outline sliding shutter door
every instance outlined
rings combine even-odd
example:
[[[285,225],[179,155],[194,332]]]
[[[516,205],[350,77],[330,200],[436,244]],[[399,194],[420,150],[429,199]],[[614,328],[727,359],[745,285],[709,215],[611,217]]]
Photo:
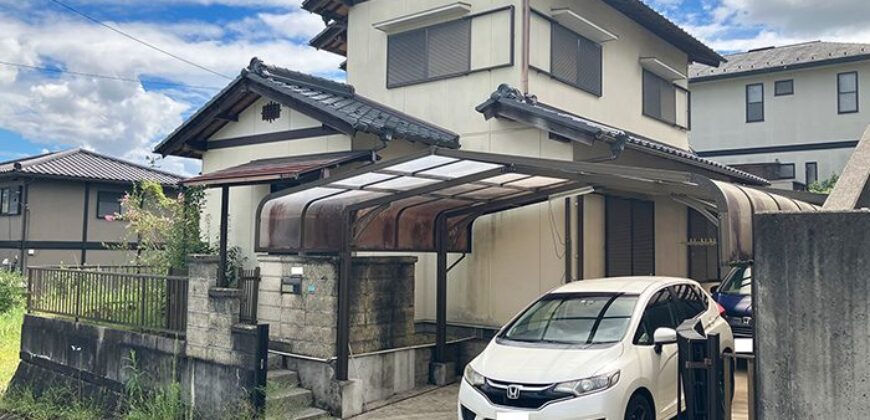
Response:
[[[654,224],[654,203],[649,201],[631,200],[632,216],[632,275],[640,275],[642,276],[655,274],[655,247]]]
[[[606,263],[606,276],[611,277],[632,275],[632,254],[631,239],[632,231],[631,224],[632,218],[631,213],[631,200],[608,196],[605,201]]]
[[[606,276],[611,277],[639,275],[637,276],[655,275],[655,267],[654,202],[613,197],[607,197],[605,211],[606,237],[605,241],[606,255]]]
[[[601,97],[602,91],[602,50],[600,45],[583,37],[578,37],[579,53],[577,76],[577,84],[580,88]]]

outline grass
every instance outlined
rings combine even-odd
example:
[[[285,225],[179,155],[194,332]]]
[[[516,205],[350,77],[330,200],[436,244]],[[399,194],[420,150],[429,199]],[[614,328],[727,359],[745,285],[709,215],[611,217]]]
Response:
[[[104,414],[97,405],[85,400],[78,398],[75,391],[63,388],[52,388],[37,397],[30,389],[17,389],[6,392],[0,400],[0,412],[8,412],[30,420],[52,420],[56,419],[71,420],[90,420],[104,418]]]
[[[16,306],[9,312],[0,316],[0,395],[3,394],[18,365],[21,333],[21,326],[23,321],[24,311],[23,306]]]

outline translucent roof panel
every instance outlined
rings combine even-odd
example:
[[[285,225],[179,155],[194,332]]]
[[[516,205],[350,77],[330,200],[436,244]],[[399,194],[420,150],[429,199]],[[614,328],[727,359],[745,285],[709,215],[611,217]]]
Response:
[[[405,191],[414,188],[441,182],[441,181],[432,179],[409,176],[402,176],[396,178],[370,185],[369,188]]]
[[[500,167],[500,165],[488,163],[464,160],[420,172],[421,175],[449,178],[451,179],[479,173]]]
[[[431,252],[437,251],[437,232],[443,225],[447,233],[446,248],[449,252],[470,252],[472,242],[470,237],[474,220],[483,215],[543,202],[591,188],[604,193],[626,193],[650,196],[680,196],[715,205],[720,218],[720,250],[723,254],[722,261],[737,261],[751,257],[751,225],[753,211],[814,208],[814,206],[770,192],[717,181],[695,174],[637,167],[543,159],[453,150],[433,149],[424,153],[373,164],[267,196],[261,204],[256,232],[257,251],[273,253],[375,251]]]

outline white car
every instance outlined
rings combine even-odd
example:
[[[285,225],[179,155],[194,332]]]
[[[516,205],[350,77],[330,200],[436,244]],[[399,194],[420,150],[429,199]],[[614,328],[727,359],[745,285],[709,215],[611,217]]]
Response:
[[[677,362],[676,327],[686,319],[699,316],[706,332],[719,334],[721,350],[734,350],[734,340],[729,326],[721,316],[719,306],[697,282],[686,279],[659,277],[627,277],[578,281],[553,290],[525,309],[501,330],[480,355],[466,366],[459,394],[458,418],[462,420],[669,419],[677,415]]]

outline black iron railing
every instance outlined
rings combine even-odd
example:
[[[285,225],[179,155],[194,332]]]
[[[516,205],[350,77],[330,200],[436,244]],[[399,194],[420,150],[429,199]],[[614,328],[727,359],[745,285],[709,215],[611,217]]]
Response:
[[[34,267],[28,269],[28,295],[27,306],[29,311],[73,317],[77,320],[85,320],[132,327],[138,329],[157,332],[184,333],[186,326],[188,295],[188,278],[144,273],[150,271],[142,267],[138,270],[128,267]]]
[[[256,268],[252,270],[240,270],[238,288],[242,291],[241,298],[241,302],[240,321],[249,324],[257,324],[257,315],[258,295],[260,280],[260,269]]]

